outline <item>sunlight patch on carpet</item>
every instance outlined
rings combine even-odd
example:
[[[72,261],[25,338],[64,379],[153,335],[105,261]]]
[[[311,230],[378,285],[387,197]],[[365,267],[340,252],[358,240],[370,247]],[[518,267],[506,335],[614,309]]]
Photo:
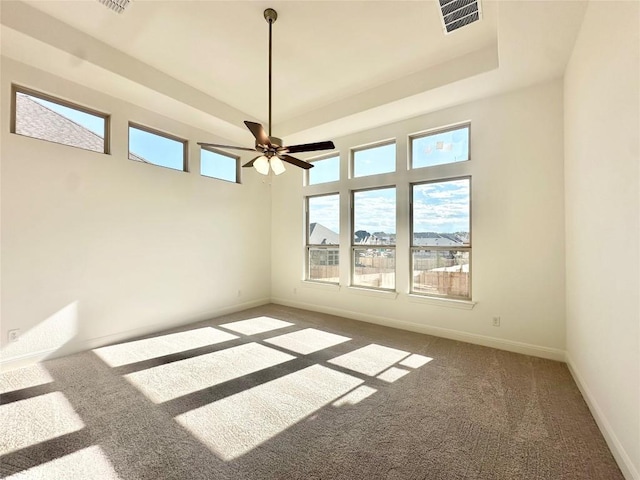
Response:
[[[292,323],[265,316],[218,325],[221,327],[246,335],[252,335],[262,333],[279,329],[295,325]]]
[[[369,345],[329,360],[329,363],[343,367],[356,372],[371,376],[375,376],[411,354],[405,351],[395,349],[374,344]]]
[[[140,390],[153,402],[160,403],[265,369],[292,360],[296,357],[253,342],[219,351],[162,365],[125,375],[126,379]]]
[[[313,328],[309,328],[265,340],[266,342],[304,355],[312,353],[351,340],[349,337],[334,334]]]
[[[364,385],[361,385],[337,400],[331,404],[335,407],[341,407],[349,405],[354,405],[375,393],[377,389]]]
[[[222,459],[227,461],[232,460],[250,451],[361,384],[362,380],[319,365],[314,365],[285,376],[180,415],[175,419]]]
[[[392,383],[409,373],[409,370],[397,368],[398,367],[391,367],[375,377],[389,383]]]
[[[99,446],[92,446],[53,460],[7,477],[6,480],[30,480],[43,479],[86,480],[94,479],[107,480],[121,480],[111,464],[102,450]]]
[[[398,363],[400,365],[412,368],[418,368],[433,360],[433,358],[417,354],[413,354]]]
[[[53,379],[45,368],[40,364],[37,364],[15,370],[0,373],[0,394],[4,394],[10,392],[53,382]]]
[[[0,406],[1,429],[5,432],[11,432],[11,435],[0,434],[0,455],[2,455],[70,433],[86,427],[64,395],[60,392],[50,393],[6,404]]]
[[[211,327],[205,327],[196,329],[139,340],[99,348],[92,350],[106,363],[112,367],[116,367],[176,353],[205,346],[221,343],[238,338],[237,336]]]

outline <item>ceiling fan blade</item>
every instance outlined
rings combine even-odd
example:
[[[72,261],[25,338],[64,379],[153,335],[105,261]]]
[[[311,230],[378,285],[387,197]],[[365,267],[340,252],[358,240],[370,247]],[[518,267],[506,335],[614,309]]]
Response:
[[[314,165],[305,161],[296,158],[288,155],[283,154],[279,154],[278,157],[283,161],[294,165],[304,169],[309,169],[313,167]]]
[[[225,148],[232,149],[248,151],[255,152],[255,148],[242,147],[218,144],[207,143],[203,142],[197,142],[199,146],[206,147]]]
[[[263,155],[260,155],[254,158],[250,161],[243,165],[242,166],[243,168],[248,167],[252,167],[255,161]]]
[[[324,150],[335,149],[335,144],[331,141],[326,141],[322,142],[319,142],[307,144],[302,144],[290,146],[286,147],[286,150],[290,153],[308,152],[313,151]]]
[[[243,121],[247,127],[251,132],[256,139],[258,144],[263,145],[270,145],[269,139],[262,125],[258,123],[247,121]]]

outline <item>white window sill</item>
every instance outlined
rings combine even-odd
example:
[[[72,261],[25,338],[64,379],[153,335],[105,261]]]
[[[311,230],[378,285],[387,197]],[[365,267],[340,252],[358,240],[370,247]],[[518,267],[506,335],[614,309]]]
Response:
[[[434,305],[439,306],[469,310],[473,309],[477,302],[444,298],[431,297],[427,296],[412,294],[410,294],[407,296],[410,302]]]
[[[332,291],[340,291],[340,285],[332,283],[315,281],[307,280],[303,280],[300,282],[302,287]]]
[[[384,290],[371,289],[358,287],[348,287],[348,292],[360,295],[376,297],[381,298],[396,299],[398,296],[398,292],[394,291]]]

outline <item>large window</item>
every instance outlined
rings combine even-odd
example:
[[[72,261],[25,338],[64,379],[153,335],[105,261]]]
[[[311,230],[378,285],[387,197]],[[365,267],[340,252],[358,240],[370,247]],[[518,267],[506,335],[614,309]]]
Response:
[[[339,283],[339,198],[339,194],[324,195],[308,197],[306,202],[307,224],[307,257],[306,276],[307,280],[334,283]]]
[[[308,170],[308,185],[313,185],[337,181],[340,179],[340,155],[332,155],[332,156],[315,160],[310,160],[314,167]]]
[[[411,293],[465,299],[471,299],[470,269],[471,265],[470,198],[470,177],[416,184],[411,185],[411,244],[412,272]]]
[[[239,183],[239,157],[212,149],[205,147],[201,147],[201,160],[200,171],[201,175],[231,182]]]
[[[395,172],[396,168],[396,146],[395,142],[387,142],[387,143],[366,147],[352,149],[352,167],[353,177],[359,177],[386,173]]]
[[[353,192],[352,249],[352,286],[358,286],[394,290],[395,286],[395,256],[396,234],[396,187],[389,187]]]
[[[411,145],[411,164],[412,168],[417,168],[426,167],[469,160],[469,136],[470,126],[467,124],[461,127],[455,127],[447,129],[434,131],[417,135],[410,137]]]
[[[100,112],[21,87],[12,86],[12,99],[13,103],[11,125],[11,132],[21,135],[101,153],[109,153],[108,135],[109,131],[109,116]]]
[[[129,123],[129,159],[136,161],[183,171],[187,171],[187,141],[166,133],[136,124]]]
[[[306,279],[341,284],[352,288],[347,291],[390,299],[398,297],[389,293],[411,294],[412,301],[459,307],[472,299],[471,171],[470,122],[461,123],[418,133],[406,132],[407,150],[398,147],[394,138],[349,148],[348,176],[340,168],[340,157],[333,153],[312,160],[318,166],[317,177],[309,173],[303,186],[307,211]],[[349,232],[342,231],[342,267],[339,258],[338,238],[339,212],[349,212],[349,219],[342,218],[343,231],[349,225]],[[396,158],[397,150],[406,155],[405,159]]]

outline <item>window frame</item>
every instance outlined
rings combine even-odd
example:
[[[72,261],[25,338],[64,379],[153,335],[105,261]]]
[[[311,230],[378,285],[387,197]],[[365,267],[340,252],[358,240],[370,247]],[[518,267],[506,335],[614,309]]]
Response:
[[[409,183],[409,273],[410,277],[409,282],[409,294],[427,298],[431,298],[453,300],[472,301],[473,296],[472,287],[472,275],[473,271],[472,264],[472,226],[473,222],[472,217],[472,174],[449,177],[444,177],[422,181],[412,182]],[[469,180],[469,240],[468,245],[454,248],[447,246],[414,246],[414,187],[428,184],[443,183],[458,180]],[[415,291],[414,286],[414,252],[421,250],[446,251],[469,251],[469,273],[468,286],[469,292],[468,297],[460,296],[431,294]]]
[[[354,179],[371,178],[382,175],[398,174],[397,163],[397,139],[395,138],[379,141],[372,143],[355,147],[351,147],[349,150],[349,179],[352,180]],[[355,153],[386,146],[388,145],[395,145],[395,149],[393,166],[393,170],[388,172],[384,172],[367,175],[355,176]]]
[[[350,263],[349,286],[355,288],[369,289],[374,291],[397,292],[397,235],[398,213],[397,195],[398,189],[397,184],[376,186],[350,190],[350,239]],[[355,235],[355,193],[370,191],[389,189],[391,188],[395,189],[396,199],[395,211],[396,239],[393,245],[382,245],[374,248],[386,248],[394,250],[394,288],[373,287],[373,286],[354,284],[355,272],[355,254],[357,249],[362,247],[354,243]]]
[[[305,219],[305,258],[304,281],[330,285],[340,285],[340,253],[341,248],[340,237],[340,232],[338,232],[338,244],[310,244],[310,218],[309,199],[314,198],[333,196],[338,196],[338,223],[340,226],[340,192],[336,191],[331,191],[333,192],[326,193],[307,195],[304,196]],[[310,253],[311,249],[334,250],[338,250],[338,280],[335,282],[310,278]]]
[[[145,163],[157,167],[168,169],[168,170],[189,173],[188,154],[188,148],[189,144],[188,140],[169,133],[129,120],[127,128],[127,159],[140,163]],[[138,162],[130,158],[131,150],[131,127],[141,131],[182,143],[183,147],[182,164],[182,170],[157,164],[152,162]]]
[[[466,162],[470,162],[472,158],[471,153],[471,121],[467,121],[444,127],[440,127],[410,134],[408,136],[409,141],[408,148],[408,166],[409,170],[418,170],[455,164],[463,164]],[[414,140],[462,129],[468,128],[468,159],[460,161],[414,167],[414,161],[413,144]]]
[[[111,115],[92,108],[36,90],[16,84],[11,84],[11,101],[10,124],[10,133],[33,139],[66,146],[96,153],[109,155],[111,152]],[[102,152],[92,150],[74,145],[22,134],[17,132],[17,94],[21,94],[33,97],[84,113],[104,119],[104,127],[103,138],[104,146]]]
[[[221,150],[213,147],[206,146],[200,145],[201,154],[200,155],[200,176],[217,180],[224,181],[230,183],[241,184],[241,157]],[[202,150],[229,158],[234,159],[236,167],[235,170],[235,181],[228,180],[223,178],[206,175],[202,173]]]

